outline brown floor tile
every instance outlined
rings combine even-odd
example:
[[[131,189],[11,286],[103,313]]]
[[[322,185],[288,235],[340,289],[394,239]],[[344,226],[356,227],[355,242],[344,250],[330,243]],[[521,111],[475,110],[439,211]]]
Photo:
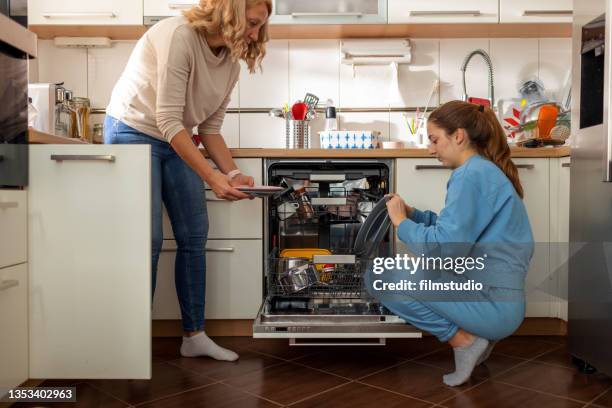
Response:
[[[479,379],[486,379],[498,374],[526,361],[525,360],[498,354],[492,353],[485,363],[478,366],[474,369],[473,376]],[[414,360],[415,362],[427,364],[442,368],[447,372],[451,372],[455,370],[454,357],[452,348],[448,347],[440,351]]]
[[[145,408],[177,408],[181,407],[198,408],[242,408],[261,407],[265,408],[278,406],[262,399],[250,395],[224,384],[215,384],[198,389],[183,393],[173,397],[166,398],[139,406]]]
[[[172,337],[168,338],[152,338],[152,356],[160,360],[165,361],[174,360],[180,358],[180,348],[182,341],[182,337]]]
[[[449,387],[444,384],[442,380],[442,376],[447,371],[439,368],[426,366],[410,362],[394,367],[365,378],[359,382],[376,386],[406,395],[436,403],[451,397],[476,384],[472,378],[467,384],[460,387]]]
[[[529,359],[533,358],[541,354],[559,347],[560,346],[549,341],[542,340],[535,336],[522,336],[520,337],[511,337],[504,339],[497,343],[494,349],[494,352],[520,358]]]
[[[595,406],[599,407],[612,408],[612,389],[610,389],[603,395],[597,398],[593,403]]]
[[[283,359],[290,360],[311,354],[324,350],[322,348],[314,346],[290,346],[288,339],[254,339],[253,343],[249,347],[251,350],[262,353],[271,355]]]
[[[282,404],[289,404],[303,399],[314,394],[319,393],[344,383],[347,381],[338,377],[305,367],[289,363],[283,363],[283,364],[270,367],[263,370],[252,372],[226,381],[227,383],[240,389]]]
[[[208,358],[183,358],[169,362],[169,363],[177,366],[206,376],[218,380],[224,380],[229,378],[236,377],[254,371],[260,370],[266,367],[284,362],[282,360],[266,355],[257,353],[249,350],[240,351],[240,359],[234,362],[219,361]]]
[[[452,399],[441,404],[443,406],[450,408],[470,408],[474,407],[483,408],[514,408],[518,407],[525,408],[580,408],[583,404],[560,398],[518,388],[509,385],[488,381],[470,390],[458,395]]]
[[[567,344],[568,340],[568,336],[537,336],[533,338],[544,341],[546,341],[558,344]]]
[[[58,408],[119,408],[126,407],[129,405],[116,399],[104,392],[96,389],[89,384],[84,383],[76,384],[76,402],[58,403],[22,403],[14,404],[10,407],[20,408],[24,407],[33,408],[45,407]],[[49,385],[45,384],[40,386],[60,386],[58,385]]]
[[[581,374],[578,370],[541,364],[540,363],[531,362],[516,368],[498,377],[496,380],[528,388],[553,394],[562,397],[566,397],[581,401],[588,402],[603,392],[612,385],[612,380],[601,374]]]
[[[572,358],[570,353],[566,346],[552,351],[541,356],[536,359],[536,361],[543,362],[549,364],[557,365],[565,367],[574,369],[576,367],[572,362]]]
[[[258,340],[251,337],[234,337],[228,336],[226,337],[212,337],[213,340],[222,347],[227,348],[236,352],[239,353],[244,350],[248,349],[255,345]]]
[[[386,353],[381,349],[372,350],[372,347],[365,348],[359,347],[335,347],[324,351],[294,360],[295,363],[302,364],[338,375],[352,379],[357,379],[380,370],[387,368],[404,361],[401,357],[391,353]]]
[[[430,404],[421,401],[357,383],[351,383],[290,406],[293,408],[316,408],[323,407],[346,408],[368,408],[375,407],[396,408],[429,407]]]
[[[167,363],[156,363],[152,365],[152,380],[94,380],[88,381],[93,385],[124,401],[134,404],[150,401],[198,387],[211,384],[215,381],[207,377],[184,370]]]
[[[410,339],[387,339],[387,345],[383,348],[387,352],[391,352],[407,359],[413,359],[428,353],[448,347],[445,343],[441,343],[434,336],[426,336],[422,338]]]

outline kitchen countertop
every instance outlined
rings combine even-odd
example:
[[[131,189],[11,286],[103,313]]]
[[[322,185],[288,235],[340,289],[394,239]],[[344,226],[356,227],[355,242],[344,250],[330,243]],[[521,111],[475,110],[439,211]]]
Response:
[[[413,148],[401,149],[375,149],[371,150],[359,149],[298,149],[239,148],[230,150],[233,157],[238,158],[425,158],[432,157],[426,149]],[[557,158],[570,156],[570,146],[561,147],[529,148],[511,148],[512,158]],[[29,139],[31,144],[87,144],[80,140],[47,134],[30,129]],[[202,153],[206,151],[201,148]]]

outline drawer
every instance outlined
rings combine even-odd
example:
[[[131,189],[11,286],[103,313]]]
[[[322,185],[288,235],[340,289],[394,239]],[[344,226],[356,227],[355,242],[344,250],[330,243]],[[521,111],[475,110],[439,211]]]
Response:
[[[27,261],[27,192],[15,190],[0,190],[0,268],[12,265],[23,263]]]
[[[218,199],[212,191],[207,188],[206,196],[209,225],[209,239],[263,239],[263,204],[262,199],[244,200],[234,202]],[[253,176],[256,184],[262,184],[262,159],[235,159],[236,163],[243,173]],[[163,233],[164,239],[174,239],[171,224],[165,208],[163,214]]]
[[[28,379],[28,300],[27,263],[0,270],[0,368],[0,387],[15,387]]]
[[[262,302],[263,292],[263,275],[262,240],[208,240],[206,248],[207,269],[206,290],[206,311],[205,315],[207,319],[254,319]],[[174,241],[165,240],[158,264],[157,281],[152,313],[153,319],[180,319],[181,315],[176,293],[174,278],[174,265],[176,254],[176,245]]]

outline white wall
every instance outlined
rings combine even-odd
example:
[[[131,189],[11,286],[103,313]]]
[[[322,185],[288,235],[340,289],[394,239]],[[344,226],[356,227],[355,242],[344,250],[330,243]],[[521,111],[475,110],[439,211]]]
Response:
[[[440,78],[441,84],[440,94],[433,97],[433,105],[461,97],[461,75],[459,68],[467,53],[477,48],[483,48],[491,54],[495,71],[496,99],[516,97],[518,81],[531,77],[540,77],[552,97],[558,97],[571,66],[571,39],[413,39],[413,64],[400,67],[399,78],[396,82],[389,67],[357,67],[354,73],[352,67],[340,65],[340,40],[271,40],[261,74],[250,75],[243,67],[239,83],[232,96],[231,108],[265,108],[278,107],[302,98],[306,92],[312,92],[324,100],[331,98],[338,107],[353,108],[425,107],[434,79]],[[135,45],[135,41],[116,41],[111,49],[56,49],[51,40],[40,40],[38,69],[33,69],[33,81],[48,82],[64,81],[66,88],[73,90],[75,96],[89,96],[94,107],[101,108],[106,106],[112,89]],[[230,147],[284,147],[284,123],[279,119],[260,114],[227,114],[224,126],[225,137]],[[379,130],[385,139],[411,141],[402,113],[348,113],[340,115],[340,128]],[[468,78],[468,93],[473,96],[487,97],[487,75],[485,66],[477,57],[471,63]],[[312,125],[313,136],[322,128],[322,120],[318,119]]]

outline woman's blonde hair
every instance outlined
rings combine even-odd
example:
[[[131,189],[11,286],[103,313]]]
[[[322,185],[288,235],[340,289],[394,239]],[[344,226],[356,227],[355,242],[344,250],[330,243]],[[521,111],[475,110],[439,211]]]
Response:
[[[460,101],[451,101],[434,110],[428,118],[429,122],[442,129],[450,136],[458,129],[464,129],[468,135],[471,145],[476,149],[478,153],[497,165],[504,173],[512,183],[518,195],[523,199],[523,189],[518,174],[517,168],[511,159],[511,153],[507,141],[506,135],[494,112],[488,108],[483,108],[478,105]]]
[[[243,59],[251,73],[255,72],[257,67],[261,67],[261,63],[266,53],[265,44],[269,39],[268,21],[261,27],[257,41],[247,44],[244,38],[248,25],[246,18],[246,9],[264,3],[268,10],[268,15],[272,14],[272,0],[200,0],[199,5],[185,11],[184,14],[194,28],[203,33],[212,34],[219,34],[224,38],[233,60]]]

